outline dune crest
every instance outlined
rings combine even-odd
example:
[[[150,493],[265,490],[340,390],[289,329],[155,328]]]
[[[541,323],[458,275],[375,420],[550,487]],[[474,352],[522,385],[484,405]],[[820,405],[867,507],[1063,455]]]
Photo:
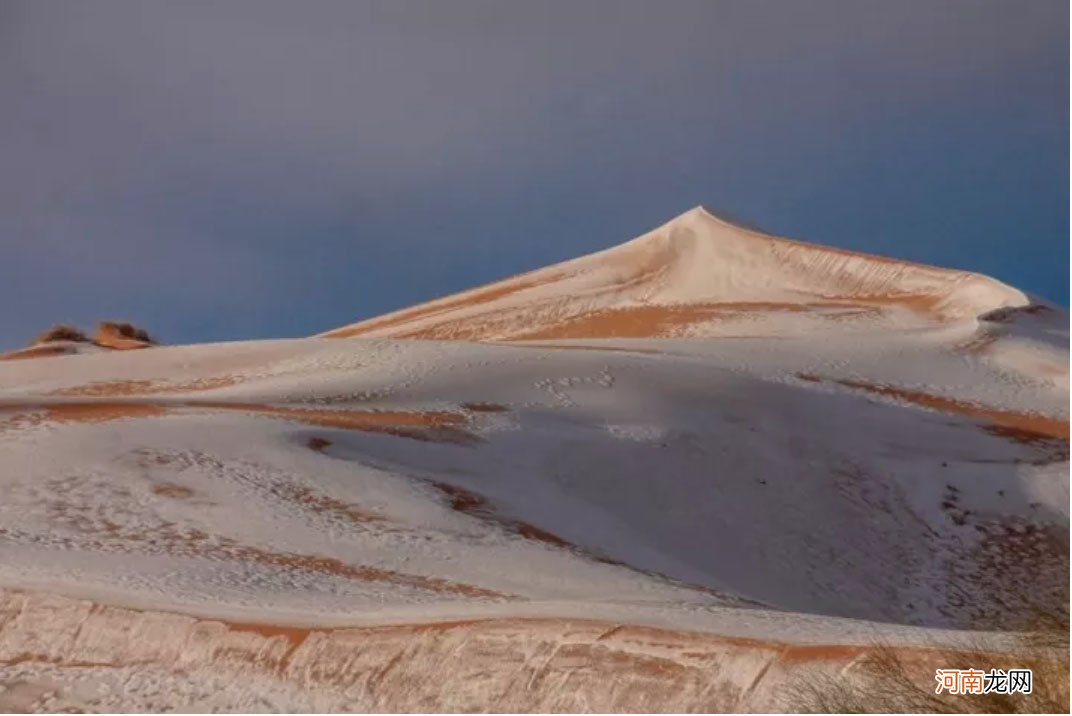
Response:
[[[775,335],[808,331],[914,327],[970,319],[997,309],[1027,305],[1030,301],[1022,292],[983,275],[913,263],[770,236],[729,223],[698,206],[654,230],[616,247],[327,332],[324,337],[360,336],[468,340],[507,340],[577,338],[713,337],[723,335]]]

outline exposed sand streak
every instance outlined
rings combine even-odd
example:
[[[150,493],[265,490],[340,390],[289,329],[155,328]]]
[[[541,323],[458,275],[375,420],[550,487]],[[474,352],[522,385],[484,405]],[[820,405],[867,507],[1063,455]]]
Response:
[[[11,417],[0,423],[0,428],[4,427],[17,428],[48,423],[88,423],[103,422],[131,418],[161,417],[169,412],[167,407],[155,404],[102,401],[100,402],[68,403],[51,403],[35,405],[12,405],[0,407],[0,413],[12,413]]]
[[[77,511],[65,511],[62,504],[54,507],[56,516],[86,535],[90,539],[58,539],[69,549],[87,551],[121,551],[132,554],[151,553],[163,551],[172,555],[249,565],[253,564],[289,571],[301,571],[323,574],[361,582],[386,584],[435,593],[476,599],[519,600],[518,596],[462,582],[369,565],[352,564],[336,557],[278,550],[238,542],[228,537],[219,535],[211,536],[197,529],[177,531],[172,523],[164,522],[151,526],[126,527],[105,519],[94,519]],[[18,535],[0,526],[0,536],[17,542]]]
[[[357,411],[299,408],[253,403],[236,403],[220,401],[187,401],[171,403],[128,402],[122,401],[73,402],[11,405],[0,407],[0,413],[15,413],[5,422],[9,428],[46,423],[101,422],[129,418],[160,417],[186,409],[242,412],[290,420],[316,426],[382,433],[424,441],[470,444],[479,441],[479,437],[464,428],[470,419],[465,413],[444,411]]]
[[[431,592],[472,598],[495,599],[518,599],[518,597],[497,591],[455,581],[364,565],[351,565],[337,558],[285,552],[277,552],[256,547],[240,545],[223,549],[210,549],[208,554],[274,567],[303,570],[328,574],[364,582],[376,582],[413,588]]]
[[[344,328],[325,334],[325,337],[342,338],[357,336],[371,331],[394,326],[418,319],[449,312],[476,304],[492,301],[555,280],[559,276],[545,276],[538,279],[524,280],[522,276],[509,280],[509,284],[500,286],[500,281],[451,297],[436,300],[380,318],[371,319],[355,326]]]
[[[71,396],[104,397],[136,395],[165,394],[204,391],[235,385],[243,381],[242,377],[231,375],[201,378],[183,383],[172,383],[156,380],[130,380],[97,382],[51,391],[49,395]]]
[[[323,333],[332,338],[370,334],[383,337],[447,340],[495,341],[576,338],[718,337],[719,323],[748,322],[792,312],[826,324],[852,324],[835,330],[876,327],[909,328],[972,317],[1026,300],[1022,292],[980,275],[765,235],[724,221],[698,207],[635,239],[599,252]],[[761,323],[777,334],[779,320]]]
[[[185,499],[191,497],[194,493],[190,488],[172,483],[164,482],[154,485],[152,489],[153,493],[162,496],[178,499]]]
[[[586,559],[627,569],[666,582],[725,598],[727,594],[703,585],[685,582],[654,571],[638,568],[619,560],[612,559],[569,541],[553,533],[528,522],[507,517],[495,511],[489,500],[484,496],[459,486],[443,482],[429,483],[448,498],[451,509],[499,526],[525,539],[541,542],[552,547],[568,550]],[[742,603],[759,604],[742,598]]]
[[[696,304],[677,306],[638,306],[607,309],[590,313],[535,330],[514,335],[512,340],[533,340],[599,338],[643,338],[675,335],[692,324],[738,314],[745,309],[724,304]],[[803,310],[798,304],[771,304],[766,310],[797,312]]]
[[[493,309],[473,315],[447,320],[400,333],[399,338],[454,340],[483,340],[502,331],[502,325],[544,324],[533,330],[519,328],[511,330],[508,337],[499,339],[513,341],[570,339],[686,337],[690,327],[708,322],[750,319],[764,315],[785,313],[808,314],[827,320],[838,321],[881,314],[883,306],[899,306],[924,314],[931,314],[941,297],[912,294],[890,294],[855,297],[815,297],[824,299],[799,303],[781,302],[702,302],[687,304],[642,305],[610,307],[555,319],[534,320],[525,316],[531,308],[513,308]]]
[[[524,538],[541,542],[555,547],[573,549],[581,553],[582,549],[552,533],[526,522],[505,517],[492,510],[488,500],[483,496],[461,487],[442,482],[432,482],[431,484],[449,498],[451,509],[496,524]]]
[[[63,345],[51,345],[45,344],[0,354],[0,360],[6,361],[58,356],[74,354],[74,351],[70,347]]]
[[[828,382],[888,397],[940,411],[980,419],[987,422],[989,431],[1027,443],[1046,439],[1061,440],[1067,444],[1070,434],[1069,420],[1047,416],[1040,413],[995,408],[972,402],[893,386],[846,379],[829,379],[806,373],[798,373],[796,377],[809,382]]]
[[[834,674],[871,652],[873,647],[833,643],[803,644],[586,619],[535,617],[442,620],[436,622],[326,628],[187,616],[182,614],[105,605],[56,596],[0,590],[0,665],[43,663],[64,669],[151,667],[185,681],[203,669],[227,676],[237,698],[258,687],[257,679],[267,677],[324,699],[319,710],[342,711],[348,703],[362,705],[365,710],[392,712],[549,711],[638,712],[695,710],[706,712],[762,711],[786,707],[780,700],[808,668]],[[901,644],[893,648],[930,680],[936,659],[948,658],[949,651]],[[65,710],[93,710],[72,692]],[[59,682],[52,685],[53,694],[68,696]],[[114,696],[129,699],[135,693],[119,692]]]

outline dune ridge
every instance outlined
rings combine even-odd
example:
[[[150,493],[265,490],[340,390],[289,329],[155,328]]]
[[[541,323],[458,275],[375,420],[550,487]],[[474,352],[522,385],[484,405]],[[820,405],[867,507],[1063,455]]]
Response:
[[[853,330],[940,324],[975,317],[997,309],[1028,305],[1027,295],[990,277],[775,237],[736,226],[698,206],[658,228],[619,246],[323,333],[324,338],[353,336],[474,340],[634,337],[711,337],[744,328],[760,336],[797,330]]]

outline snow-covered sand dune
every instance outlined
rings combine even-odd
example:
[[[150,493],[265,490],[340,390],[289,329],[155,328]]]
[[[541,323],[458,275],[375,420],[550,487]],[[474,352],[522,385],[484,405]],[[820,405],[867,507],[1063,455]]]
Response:
[[[974,629],[1005,629],[1068,584],[1068,315],[986,277],[862,256],[750,234],[696,210],[622,247],[329,333],[345,337],[216,344],[37,358],[0,363],[0,684],[0,707],[376,710],[626,710],[778,708],[788,680],[801,668],[838,668],[878,639],[910,648]],[[401,340],[409,335],[482,341]]]
[[[327,332],[325,336],[409,337],[460,340],[753,335],[779,335],[928,325],[969,318],[997,308],[1029,304],[1024,293],[985,276],[915,264],[768,236],[727,222],[698,207],[647,234],[610,249]]]

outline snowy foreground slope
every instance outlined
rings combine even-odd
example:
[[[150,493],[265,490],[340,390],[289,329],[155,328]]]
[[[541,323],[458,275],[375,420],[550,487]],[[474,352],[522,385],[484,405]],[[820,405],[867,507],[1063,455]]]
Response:
[[[748,234],[696,210],[635,242],[549,270],[561,286],[536,271],[518,291],[494,289],[338,332],[356,337],[229,343],[0,362],[0,691],[0,707],[40,709],[397,710],[749,710],[786,708],[793,680],[809,669],[840,669],[880,640],[905,648],[963,638],[964,630],[1007,630],[1037,605],[1059,597],[1068,584],[1068,315],[985,277],[852,255]],[[661,246],[637,280],[620,256],[653,243]],[[388,336],[388,323],[403,332],[477,340],[402,340]],[[538,337],[517,341],[522,322]],[[595,336],[576,340],[581,324]]]

